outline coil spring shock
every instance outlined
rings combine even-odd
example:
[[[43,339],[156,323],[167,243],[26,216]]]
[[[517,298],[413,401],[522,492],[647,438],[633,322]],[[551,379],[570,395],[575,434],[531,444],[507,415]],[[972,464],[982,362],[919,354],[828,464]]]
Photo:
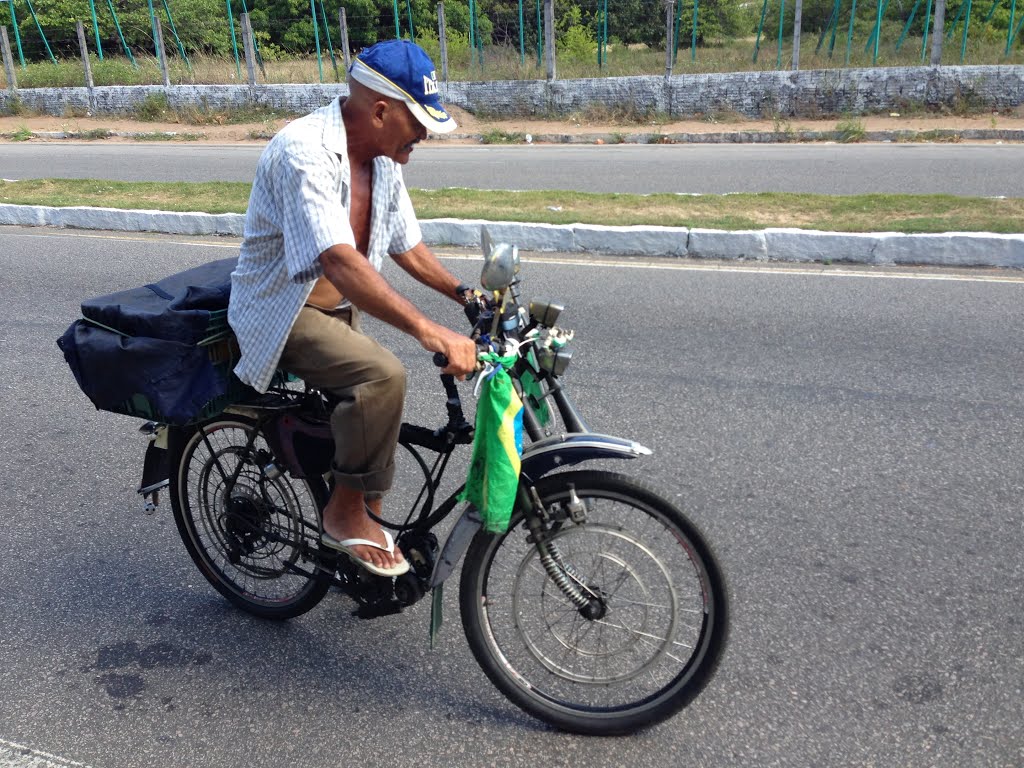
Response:
[[[550,542],[539,542],[537,546],[540,553],[540,561],[545,571],[556,585],[571,601],[578,608],[585,608],[590,604],[591,598],[585,595],[573,582],[583,583],[573,568],[564,562],[556,546]]]

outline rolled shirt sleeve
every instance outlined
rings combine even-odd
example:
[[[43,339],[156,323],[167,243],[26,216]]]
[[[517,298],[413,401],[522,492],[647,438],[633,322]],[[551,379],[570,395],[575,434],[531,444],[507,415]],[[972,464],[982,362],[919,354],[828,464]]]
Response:
[[[276,170],[279,199],[286,201],[303,201],[298,205],[285,203],[282,207],[283,214],[281,225],[286,266],[291,281],[306,282],[319,276],[322,272],[319,262],[320,254],[334,245],[345,244],[355,247],[355,239],[347,211],[342,206],[343,192],[340,172],[333,167],[339,163],[337,156],[325,150],[317,149],[305,150],[283,155]]]

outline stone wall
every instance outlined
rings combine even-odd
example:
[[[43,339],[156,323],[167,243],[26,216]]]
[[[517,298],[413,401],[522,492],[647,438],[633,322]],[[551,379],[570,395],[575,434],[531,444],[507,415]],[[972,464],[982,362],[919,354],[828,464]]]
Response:
[[[644,113],[658,113],[678,118],[731,111],[749,117],[815,117],[905,110],[909,108],[982,110],[1014,108],[1024,103],[1024,65],[1005,66],[958,66],[754,72],[542,81],[453,82],[442,85],[442,94],[447,102],[477,114],[498,117],[567,115],[595,105]],[[89,111],[98,114],[130,112],[152,94],[165,94],[171,107],[195,106],[219,109],[256,104],[297,113],[309,112],[348,90],[344,84],[274,85],[125,86],[87,88],[19,89],[16,98],[27,108],[52,114]],[[13,94],[0,91],[0,111],[11,112]]]

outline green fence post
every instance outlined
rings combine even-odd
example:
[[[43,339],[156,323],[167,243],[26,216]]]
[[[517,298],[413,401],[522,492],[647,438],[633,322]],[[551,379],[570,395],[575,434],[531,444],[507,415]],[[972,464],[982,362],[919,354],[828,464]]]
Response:
[[[880,39],[880,30],[882,18],[884,10],[883,0],[877,0],[877,9],[876,22],[874,34],[874,44],[872,61],[872,65],[875,66],[877,61]]]
[[[139,67],[133,56],[124,36],[112,0],[107,0],[108,7],[110,11],[121,43],[127,57],[131,62],[134,68],[138,69]]]
[[[778,31],[777,54],[777,69],[781,69],[782,59],[783,29],[783,23],[785,7],[785,0],[781,0],[780,7],[780,14]]]
[[[963,64],[965,59],[967,41],[969,28],[972,0],[967,0],[966,5],[966,10],[962,35],[961,54],[960,63]]]
[[[601,17],[601,30],[604,34],[604,62],[608,63],[608,0],[604,0],[604,12]]]
[[[400,38],[399,11],[398,6],[398,0],[393,0],[393,9],[395,29],[395,38],[398,39]]]
[[[26,0],[27,5],[36,25],[38,31],[41,37],[49,57],[54,64],[58,63],[50,47],[47,39],[32,5],[31,0]]]
[[[520,58],[521,66],[525,66],[525,55],[524,32],[524,23],[523,0],[518,0],[519,24],[519,36]]]
[[[1008,26],[1006,50],[1004,55],[1009,55],[1012,41],[1011,36],[1011,32],[1014,26],[1015,8],[1016,0],[1011,0],[1010,16]]]
[[[414,44],[416,40],[411,6],[411,0],[406,0],[407,8],[407,12],[409,24],[409,28],[410,38]]]
[[[226,4],[230,30],[231,34],[231,39],[234,57],[236,65],[236,75],[238,80],[241,81],[240,65],[240,61],[237,43],[231,0],[226,0]]]
[[[851,16],[848,31],[848,36],[845,59],[845,65],[849,66],[850,59],[856,10],[857,0],[852,0]]]
[[[958,9],[958,12],[950,29],[946,32],[945,39],[950,40],[958,27],[967,3],[962,2]]]
[[[90,10],[98,56],[98,57],[101,62],[104,58],[100,35],[98,28],[98,22],[95,5],[95,0],[89,0]]]
[[[1010,42],[1011,46],[1020,32],[1022,27],[1024,27],[1024,16],[1022,16],[1021,20],[1014,32],[1011,38]]]
[[[340,80],[340,75],[336,58],[333,49],[330,33],[330,26],[327,21],[325,9],[323,4],[323,0],[319,0],[322,21],[333,69],[335,73],[336,80]]]
[[[672,61],[674,66],[677,59],[678,48],[679,43],[682,13],[682,0],[678,0],[675,5],[675,9],[673,43]]]
[[[877,58],[878,46],[880,39],[880,27],[881,19],[887,11],[889,0],[878,0],[878,6],[880,9],[876,19],[876,25],[874,27],[865,47],[865,53],[873,48],[875,58]]]
[[[761,37],[766,15],[768,0],[764,0],[758,28],[752,62],[756,62],[758,57]]]
[[[321,53],[319,37],[319,26],[315,6],[315,0],[310,0],[311,12],[313,23],[313,28],[318,66],[319,78],[321,84],[324,80],[323,75],[322,57]]]
[[[691,42],[691,61],[695,61],[696,41],[697,35],[698,13],[699,0],[694,0],[692,31]]]
[[[895,50],[899,51],[908,33],[914,19],[921,0],[915,0],[914,4],[896,45]],[[996,0],[997,3],[1000,0]]]
[[[17,59],[25,70],[25,53],[22,49],[22,33],[17,32],[17,17],[14,13],[14,0],[10,0],[8,4],[10,7],[10,21],[11,25],[14,29],[14,44],[17,48]],[[1007,46],[1009,49],[1010,45],[1008,42]]]
[[[994,0],[982,23],[987,24],[991,19],[998,5],[1000,4],[1001,0]]]
[[[537,30],[537,67],[540,68],[543,63],[543,28],[541,4],[540,0],[536,0]]]
[[[828,55],[829,59],[831,59],[833,55],[837,36],[840,12],[841,11],[840,4],[840,0],[837,0],[837,10],[836,17],[832,26]]]
[[[159,59],[157,23],[153,4],[153,0],[147,0],[148,11],[151,23],[151,31],[154,47],[154,55]]]
[[[820,51],[826,36],[830,30],[834,30],[837,22],[840,0],[835,0],[832,10],[825,26],[821,31],[818,42],[816,46],[815,52],[816,56]]]
[[[180,54],[185,63],[187,69],[190,73],[192,70],[191,65],[186,54],[183,44],[177,32],[167,0],[162,0],[163,5],[171,31],[177,45]]]
[[[924,24],[922,41],[921,56],[921,64],[925,62],[927,51],[927,43],[931,18],[931,13],[933,0],[928,0],[926,8],[926,16]]]

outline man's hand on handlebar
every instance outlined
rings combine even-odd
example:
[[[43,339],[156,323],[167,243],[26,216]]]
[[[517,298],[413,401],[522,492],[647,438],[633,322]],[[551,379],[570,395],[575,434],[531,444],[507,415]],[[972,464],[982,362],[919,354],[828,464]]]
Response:
[[[447,365],[443,368],[442,373],[451,374],[462,380],[477,367],[477,348],[475,342],[466,336],[457,333],[443,326],[434,324],[430,331],[419,340],[422,346],[429,351],[443,354],[447,359]]]

